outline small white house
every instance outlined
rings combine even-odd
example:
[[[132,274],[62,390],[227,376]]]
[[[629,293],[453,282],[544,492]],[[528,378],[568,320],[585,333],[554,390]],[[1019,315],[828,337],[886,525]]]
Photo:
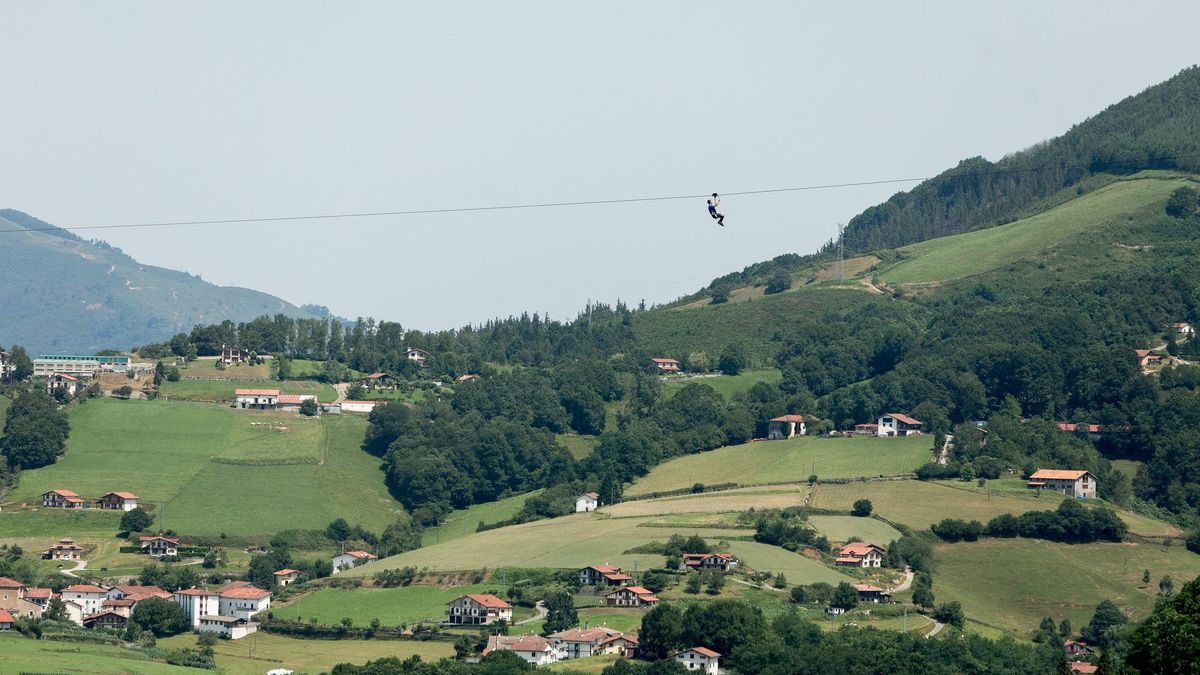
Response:
[[[233,616],[213,615],[201,615],[194,626],[195,633],[210,633],[233,640],[239,639],[257,631],[258,627],[257,623],[250,622],[245,619]]]
[[[288,568],[277,571],[273,573],[273,583],[276,588],[285,587],[297,582],[301,574],[300,571]]]
[[[347,551],[347,552],[334,556],[331,561],[334,574],[344,570],[348,570],[360,565],[366,564],[372,560],[378,559],[376,555],[362,551]]]
[[[592,492],[579,495],[576,500],[576,512],[588,512],[595,511],[599,505],[599,494]]]
[[[121,491],[107,493],[96,502],[97,508],[114,510],[131,511],[138,507],[139,497],[131,492]]]
[[[1190,337],[1196,333],[1196,328],[1189,323],[1184,322],[1174,323],[1174,329],[1176,333],[1189,337]]]
[[[684,666],[685,670],[701,672],[707,675],[717,675],[719,670],[719,662],[720,654],[710,649],[698,646],[675,654],[675,660]]]
[[[219,615],[236,617],[247,621],[257,614],[270,608],[272,593],[268,591],[252,586],[225,587],[219,591]]]
[[[81,608],[84,616],[102,611],[102,604],[106,598],[107,588],[89,584],[76,584],[64,588],[60,593],[60,598],[65,602],[73,602]]]
[[[54,373],[47,378],[47,393],[52,396],[58,390],[64,390],[71,395],[75,395],[81,385],[79,379],[73,376],[63,373]]]
[[[891,437],[917,435],[921,433],[922,422],[906,415],[898,413],[887,413],[878,418],[877,436],[882,437]]]
[[[423,365],[430,354],[422,349],[410,347],[406,351],[406,358],[416,362],[421,365]]]
[[[177,555],[179,543],[178,539],[159,536],[141,535],[139,538],[139,544],[140,552],[157,558],[167,555]]]
[[[530,664],[537,666],[555,663],[565,658],[565,649],[559,643],[540,636],[532,635],[520,635],[516,636],[500,635],[494,635],[489,637],[487,646],[481,654],[486,655],[495,651],[511,651]]]
[[[768,423],[768,440],[783,440],[790,439],[796,436],[801,436],[806,435],[806,426],[804,416],[788,414],[771,419]]]
[[[219,616],[220,596],[215,592],[202,589],[193,588],[185,589],[174,592],[173,600],[182,607],[188,617],[189,625],[194,629],[198,628],[202,617],[207,617]]]

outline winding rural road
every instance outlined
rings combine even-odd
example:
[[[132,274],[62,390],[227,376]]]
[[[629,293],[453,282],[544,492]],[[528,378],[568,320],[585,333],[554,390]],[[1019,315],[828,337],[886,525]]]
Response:
[[[910,568],[906,567],[905,574],[905,581],[890,590],[893,594],[909,590],[913,582],[915,574]]]
[[[931,631],[924,636],[927,638],[932,638],[944,628],[944,624],[939,622],[935,621],[935,625]]]
[[[87,560],[80,560],[74,568],[60,570],[60,573],[66,576],[76,578],[81,578],[74,572],[83,571],[87,566]]]
[[[514,623],[514,625],[525,625],[545,618],[548,613],[543,601],[538,601],[535,605],[535,616]]]

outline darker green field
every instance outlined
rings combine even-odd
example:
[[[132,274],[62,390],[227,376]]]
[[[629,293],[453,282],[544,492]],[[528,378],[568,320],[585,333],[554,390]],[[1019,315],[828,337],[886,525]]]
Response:
[[[760,382],[776,385],[782,380],[782,374],[778,369],[769,368],[744,371],[737,375],[722,375],[672,378],[665,381],[663,385],[663,391],[664,397],[669,399],[686,386],[693,383],[705,384],[724,396],[726,400],[731,399],[734,394],[744,392]]]
[[[212,380],[182,379],[176,382],[164,381],[161,385],[160,390],[163,396],[169,399],[177,400],[211,402],[228,402],[234,399],[236,389],[279,389],[282,393],[295,394],[315,394],[320,401],[333,402],[338,396],[333,386],[313,381],[300,380],[278,381],[246,380]]]

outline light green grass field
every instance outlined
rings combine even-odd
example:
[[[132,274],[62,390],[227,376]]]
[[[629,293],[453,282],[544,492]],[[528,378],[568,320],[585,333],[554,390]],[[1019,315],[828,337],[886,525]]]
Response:
[[[672,518],[656,518],[655,522],[663,522],[677,526],[701,526],[705,518],[685,517],[685,514],[727,514],[754,509],[774,508],[778,509],[803,505],[808,489],[807,485],[793,486],[778,486],[762,488],[746,488],[708,493],[622,502],[602,509],[603,513],[618,517],[645,516],[676,516]]]
[[[905,480],[868,483],[822,484],[817,487],[811,500],[811,505],[819,508],[849,510],[858,498],[867,498],[872,502],[875,513],[894,521],[919,529],[927,528],[931,524],[950,517],[984,522],[1003,513],[1019,514],[1026,511],[1054,509],[1062,498],[1045,492],[1040,499],[1024,498],[1004,493],[988,494],[982,491],[960,489],[936,482]]]
[[[422,537],[423,545],[431,545],[446,542],[476,533],[479,523],[494,523],[510,519],[518,513],[528,497],[539,493],[540,489],[489,503],[473,505],[465,509],[456,510],[447,515],[440,525],[425,530]]]
[[[782,380],[782,373],[778,369],[772,368],[745,371],[737,375],[721,375],[713,377],[694,377],[683,379],[670,379],[665,381],[663,387],[663,394],[666,399],[672,398],[675,394],[689,384],[696,383],[708,385],[721,394],[728,400],[732,398],[734,394],[747,391],[756,384],[760,382],[776,385]]]
[[[1139,179],[1119,181],[1039,214],[1009,224],[901,247],[900,251],[907,259],[878,274],[886,283],[897,285],[949,281],[988,272],[1039,253],[1065,240],[1078,237],[1087,231],[1122,224],[1134,213],[1143,209],[1160,207],[1174,189],[1189,184],[1186,180]]]
[[[627,494],[633,495],[687,488],[698,482],[708,484],[731,482],[750,484],[784,481],[803,481],[814,473],[823,478],[849,478],[910,473],[931,458],[932,438],[927,435],[886,439],[863,437],[830,439],[803,437],[782,441],[759,441],[676,458],[658,466],[628,489]]]
[[[181,379],[212,377],[222,377],[242,379],[268,379],[272,377],[273,361],[268,361],[260,365],[238,364],[230,365],[223,369],[219,369],[215,366],[219,360],[215,357],[202,357],[180,369]]]
[[[297,378],[315,378],[323,373],[324,361],[297,359],[293,359],[289,361],[290,369],[290,376]],[[358,380],[366,377],[369,373],[364,373],[350,368],[349,372],[351,381]]]
[[[273,606],[272,610],[277,617],[293,619],[300,617],[305,621],[315,617],[322,624],[338,624],[343,618],[350,617],[358,626],[366,626],[375,618],[386,626],[408,625],[421,621],[439,622],[445,618],[447,604],[461,595],[475,593],[495,593],[503,596],[506,589],[501,583],[442,588],[431,586],[414,586],[399,588],[322,589],[302,596],[298,600]]]
[[[876,519],[867,517],[841,516],[824,516],[817,515],[809,517],[809,523],[821,534],[833,542],[845,542],[850,538],[856,536],[867,542],[873,542],[884,545],[893,540],[900,538],[900,533],[888,524]]]
[[[756,542],[744,541],[732,541],[729,549],[744,565],[757,571],[782,572],[791,584],[809,584],[819,582],[827,582],[835,585],[842,581],[855,582],[851,578],[823,564],[782,548]]]
[[[356,416],[323,416],[315,420],[191,403],[100,399],[72,410],[72,432],[65,457],[52,466],[25,472],[9,502],[33,500],[49,489],[68,488],[91,500],[111,490],[129,490],[158,511],[165,508],[165,526],[184,534],[269,535],[288,528],[322,528],[338,516],[378,531],[404,512],[387,492],[377,460],[359,449],[366,421]],[[213,458],[238,458],[252,459],[298,457],[322,463],[252,466],[213,462]],[[81,517],[67,511],[24,516],[33,520]],[[251,423],[281,421],[295,431],[275,432]],[[37,533],[74,534],[58,527],[47,527]]]
[[[14,632],[0,634],[0,672],[11,673],[73,673],[127,675],[168,675],[203,672],[198,670],[147,660],[137,652],[114,646],[85,644],[27,639]]]
[[[178,400],[211,402],[218,401],[233,401],[236,389],[242,388],[257,389],[279,389],[282,393],[295,394],[314,394],[322,402],[333,402],[338,396],[333,386],[313,381],[302,380],[276,381],[232,380],[194,380],[182,379],[176,382],[164,381],[160,387],[161,394],[168,398]]]
[[[938,602],[957,600],[962,603],[967,616],[1024,635],[1036,628],[1042,617],[1069,618],[1074,626],[1085,625],[1098,603],[1104,599],[1111,599],[1135,620],[1143,618],[1152,610],[1159,578],[1168,574],[1175,580],[1176,588],[1200,574],[1200,557],[1177,545],[1166,548],[1156,544],[1060,544],[1038,540],[1016,539],[986,539],[971,543],[939,545],[936,550],[937,566],[933,589]],[[1150,569],[1152,580],[1149,588],[1143,588],[1141,577],[1144,569]]]
[[[219,640],[214,647],[218,672],[229,675],[261,675],[269,670],[282,668],[301,673],[329,672],[337,663],[352,663],[360,665],[368,661],[393,656],[404,660],[415,655],[427,662],[453,656],[452,644],[448,642],[397,640],[301,640],[260,632],[237,641]],[[193,633],[159,640],[159,647],[195,647],[197,638]],[[172,672],[209,673],[213,671],[180,669]]]
[[[557,442],[568,450],[576,460],[585,459],[594,449],[599,442],[599,436],[583,436],[575,434],[560,434],[556,436]]]
[[[562,661],[538,668],[550,672],[558,672],[596,674],[601,673],[620,659],[620,655],[614,654],[608,654],[592,657]]]

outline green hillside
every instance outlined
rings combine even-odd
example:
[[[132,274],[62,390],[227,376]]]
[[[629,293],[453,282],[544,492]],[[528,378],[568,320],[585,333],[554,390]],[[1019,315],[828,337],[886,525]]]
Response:
[[[242,288],[217,286],[187,273],[143,264],[103,242],[86,241],[69,232],[50,225],[19,211],[0,210],[0,229],[37,229],[26,233],[9,233],[0,238],[0,283],[6,290],[5,312],[0,313],[0,332],[4,345],[21,344],[32,353],[89,353],[101,349],[122,348],[165,339],[198,323],[218,323],[223,320],[247,321],[259,315],[281,313],[295,317],[312,316],[298,307],[268,294]]]
[[[98,399],[71,410],[72,432],[65,457],[51,466],[23,472],[8,502],[30,502],[49,489],[66,488],[93,499],[113,490],[132,491],[164,517],[166,527],[184,534],[268,537],[281,529],[323,527],[339,516],[378,531],[402,514],[402,508],[388,495],[376,460],[359,449],[366,420],[355,416],[324,416],[312,420],[289,414],[237,411],[222,406],[156,401]]]

